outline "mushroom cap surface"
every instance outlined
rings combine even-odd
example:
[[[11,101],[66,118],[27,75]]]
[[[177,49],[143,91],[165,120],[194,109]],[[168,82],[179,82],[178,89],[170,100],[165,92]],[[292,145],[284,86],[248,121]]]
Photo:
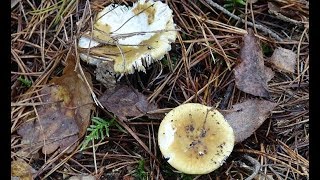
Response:
[[[161,152],[171,166],[180,171],[187,174],[206,174],[211,172],[220,167],[231,153],[233,149],[235,139],[233,130],[220,112],[210,107],[196,103],[188,103],[178,106],[170,111],[161,122],[158,133],[158,143]]]

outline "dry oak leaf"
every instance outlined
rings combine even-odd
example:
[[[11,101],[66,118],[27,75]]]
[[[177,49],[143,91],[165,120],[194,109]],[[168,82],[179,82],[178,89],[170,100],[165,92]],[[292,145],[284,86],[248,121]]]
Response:
[[[269,116],[272,110],[276,107],[277,103],[270,102],[270,101],[255,99],[250,99],[241,103],[233,105],[232,109],[229,110],[225,112],[222,112],[227,122],[229,122],[230,126],[233,128],[235,136],[235,142],[237,143],[241,142],[253,134],[262,124]]]
[[[280,70],[281,71],[292,73],[294,73],[294,71],[296,64],[297,54],[292,51],[288,49],[283,49],[285,48],[278,47],[273,53],[270,59],[270,61],[274,66],[276,68]]]
[[[150,114],[147,113],[150,111],[156,110],[158,109],[156,104],[152,102],[153,103],[149,103],[146,96],[134,89],[128,86],[124,85],[118,85],[113,89],[107,90],[99,99],[99,100],[104,107],[109,111],[113,113],[121,119],[126,121],[126,117],[135,117],[147,115],[150,118],[154,118],[159,119],[158,115]]]
[[[248,34],[244,36],[243,41],[243,45],[240,51],[240,57],[241,63],[234,68],[235,81],[237,88],[244,92],[251,94],[255,96],[268,97],[269,95],[267,82],[274,76],[274,72],[269,68],[264,66],[264,60],[261,48],[258,41],[255,37],[253,33],[252,29],[248,29]]]
[[[88,86],[83,78],[78,71],[75,71],[76,63],[75,56],[68,58],[67,65],[63,72],[63,76],[53,78],[50,82],[64,87],[70,94],[71,100],[70,104],[65,107],[74,107],[73,109],[75,122],[76,122],[79,128],[79,138],[83,137],[87,133],[87,128],[90,124],[91,111],[95,110],[94,102],[92,98],[91,93]],[[85,77],[91,88],[93,87],[90,73],[84,72]]]
[[[45,104],[35,107],[39,118],[35,121],[30,121],[23,124],[18,130],[18,134],[22,136],[22,142],[25,146],[24,148],[30,153],[36,153],[41,147],[44,154],[50,154],[57,150],[60,147],[59,151],[65,151],[65,153],[69,153],[73,151],[77,144],[77,140],[85,134],[87,128],[90,123],[90,114],[94,107],[90,92],[86,84],[74,69],[75,67],[75,60],[73,56],[67,59],[67,65],[65,68],[61,77],[57,77],[52,79],[49,84],[53,83],[55,85],[47,85],[40,91],[41,101]],[[91,78],[89,74],[85,74],[88,81],[91,82]]]

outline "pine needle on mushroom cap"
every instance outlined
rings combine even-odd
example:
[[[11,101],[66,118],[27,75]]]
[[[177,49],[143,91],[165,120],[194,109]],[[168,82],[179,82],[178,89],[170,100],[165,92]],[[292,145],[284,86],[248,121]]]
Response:
[[[160,125],[158,135],[158,141],[159,147],[163,155],[174,168],[186,174],[206,174],[211,172],[220,167],[233,150],[235,137],[232,128],[224,118],[222,114],[216,110],[201,104],[195,103],[188,103],[179,106],[170,111],[163,120]]]
[[[109,5],[102,11],[98,15],[95,23],[93,32],[88,32],[80,38],[78,46],[82,48],[81,59],[95,65],[102,63],[101,59],[112,61],[114,61],[114,71],[119,74],[132,74],[136,70],[145,72],[145,67],[147,67],[154,62],[163,58],[166,52],[171,51],[171,42],[175,42],[176,36],[175,25],[172,18],[172,11],[169,6],[159,1],[155,2],[151,0],[147,2],[144,0],[140,0],[131,7],[122,6],[113,4]],[[89,54],[87,53],[87,48],[91,48]]]

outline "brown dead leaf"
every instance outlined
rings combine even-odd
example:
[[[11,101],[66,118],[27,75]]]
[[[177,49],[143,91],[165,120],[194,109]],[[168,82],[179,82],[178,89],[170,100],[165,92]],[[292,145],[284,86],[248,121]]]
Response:
[[[121,119],[124,120],[128,117],[134,117],[146,115],[150,118],[160,118],[156,115],[152,114],[147,114],[148,111],[152,111],[158,109],[156,104],[154,103],[149,103],[146,97],[141,93],[128,86],[124,85],[119,85],[115,87],[115,88],[105,92],[99,99],[99,100],[104,107],[109,111],[113,113]]]
[[[296,61],[297,55],[293,51],[279,47],[273,52],[273,53],[270,59],[270,62],[277,68],[281,71],[293,73],[296,65]]]
[[[78,76],[78,73],[74,71],[75,63],[74,56],[68,59],[67,64],[61,77],[53,78],[50,82],[56,85],[46,86],[40,91],[41,97],[41,101],[47,104],[35,107],[39,118],[37,121],[27,122],[22,125],[17,132],[23,137],[22,142],[29,153],[34,153],[41,148],[44,154],[51,154],[60,147],[60,152],[71,146],[65,153],[71,153],[77,144],[75,142],[84,135],[90,122],[90,115],[91,111],[94,107],[90,92],[83,79]],[[87,81],[91,82],[90,75],[86,74]]]
[[[49,82],[62,86],[70,93],[71,97],[71,103],[66,107],[75,107],[74,112],[75,116],[74,118],[79,128],[79,137],[81,138],[85,134],[90,123],[91,112],[95,107],[89,89],[86,84],[84,79],[82,77],[79,72],[74,71],[76,63],[74,55],[68,59],[68,64],[65,68],[63,72],[63,76],[54,78]],[[90,86],[92,87],[92,82],[90,73],[84,71],[84,74]]]
[[[224,115],[225,119],[229,122],[231,127],[233,128],[235,135],[235,142],[241,142],[253,134],[262,124],[268,117],[269,116],[271,111],[276,107],[277,103],[270,102],[270,101],[254,99],[250,99],[241,103],[233,105],[232,109],[231,109],[226,112],[222,112]]]
[[[267,97],[269,96],[268,88],[267,83],[273,76],[273,72],[271,69],[264,66],[264,61],[262,51],[258,41],[255,37],[252,30],[248,28],[248,34],[244,36],[243,41],[243,45],[240,51],[240,57],[241,63],[234,68],[235,80],[236,85],[238,89],[245,92],[256,96]]]
[[[63,102],[67,102],[62,100],[62,102],[58,103],[54,103],[40,106],[36,108],[39,116],[39,120],[32,122],[27,122],[20,127],[17,133],[23,137],[23,138],[21,143],[25,145],[28,152],[35,152],[42,147],[42,152],[45,154],[50,154],[60,147],[61,150],[64,150],[78,140],[78,134],[79,130],[76,123],[72,117],[73,115],[72,110],[65,109],[65,105],[63,105]],[[40,93],[44,95],[42,99],[44,103],[45,102],[54,102],[61,99],[55,99],[63,96],[68,99],[69,97],[67,94],[61,95],[67,91],[60,86],[51,86],[43,89]],[[71,152],[73,149],[71,147]]]
[[[11,179],[29,180],[33,180],[32,175],[34,173],[36,173],[36,170],[35,170],[28,164],[24,161],[22,160],[11,161]]]

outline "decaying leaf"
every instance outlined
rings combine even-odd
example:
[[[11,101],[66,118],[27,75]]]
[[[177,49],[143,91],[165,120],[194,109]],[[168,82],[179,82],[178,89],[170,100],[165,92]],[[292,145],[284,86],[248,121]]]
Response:
[[[115,87],[115,88],[105,92],[99,99],[99,100],[104,107],[109,111],[113,113],[121,119],[124,120],[128,117],[134,117],[146,115],[150,118],[157,118],[157,116],[150,114],[147,113],[147,112],[158,109],[156,104],[154,103],[149,103],[147,99],[143,94],[132,88],[128,86],[124,85],[119,85]]]
[[[60,152],[71,146],[65,153],[71,153],[77,144],[75,142],[84,135],[90,122],[90,111],[94,108],[89,89],[84,81],[74,69],[75,67],[75,60],[73,56],[68,58],[67,65],[64,70],[63,76],[54,78],[49,82],[55,85],[46,85],[40,92],[41,96],[41,100],[44,104],[36,107],[36,111],[38,116],[38,120],[24,123],[18,130],[18,134],[22,136],[22,142],[27,150],[28,153],[36,153],[41,147],[44,154],[50,154],[57,150],[60,146]],[[87,81],[91,82],[90,74],[86,74]]]
[[[76,63],[75,61],[75,57],[68,58],[68,64],[65,68],[63,72],[63,76],[53,78],[50,82],[56,85],[63,86],[69,92],[71,96],[71,100],[70,104],[65,107],[74,107],[74,114],[75,114],[74,118],[79,128],[79,135],[80,139],[86,132],[89,125],[91,121],[90,122],[91,111],[95,109],[94,103],[92,99],[91,94],[87,85],[82,77],[79,72],[74,71]],[[90,73],[84,71],[84,74],[91,88],[92,86],[92,82]]]
[[[248,28],[248,34],[244,36],[243,41],[243,45],[240,52],[240,57],[241,63],[234,68],[235,80],[236,85],[238,89],[245,92],[256,96],[267,97],[269,96],[268,88],[267,83],[272,78],[274,74],[271,69],[264,66],[264,61],[262,51],[258,41],[255,37],[252,30]]]
[[[54,103],[52,104],[44,105],[36,109],[38,110],[39,120],[32,122],[27,122],[18,130],[18,134],[23,137],[22,144],[28,147],[27,150],[29,152],[35,152],[42,147],[42,152],[45,154],[50,154],[60,147],[61,150],[63,150],[77,141],[79,129],[78,129],[77,125],[72,117],[73,115],[72,111],[65,109],[63,103]],[[40,93],[44,95],[43,99],[42,97],[43,102],[52,102],[52,100],[58,100],[53,98],[58,98],[64,95],[66,99],[70,96],[66,94],[62,95],[62,93],[67,92],[60,86],[53,86],[44,88]],[[73,148],[70,149],[73,150]]]
[[[25,161],[21,160],[11,161],[11,179],[27,180],[31,180],[33,179],[32,176],[33,173],[36,173],[36,170],[34,169],[28,164]]]
[[[276,107],[277,103],[270,102],[270,101],[254,99],[250,99],[241,103],[233,105],[232,109],[231,109],[226,112],[221,112],[224,114],[225,118],[230,124],[233,129],[234,129],[235,137],[235,142],[241,142],[253,134],[262,124],[268,117],[269,116],[271,111]]]
[[[296,61],[297,55],[293,51],[279,47],[273,52],[273,53],[270,59],[270,62],[277,68],[281,71],[293,73],[296,65]]]

